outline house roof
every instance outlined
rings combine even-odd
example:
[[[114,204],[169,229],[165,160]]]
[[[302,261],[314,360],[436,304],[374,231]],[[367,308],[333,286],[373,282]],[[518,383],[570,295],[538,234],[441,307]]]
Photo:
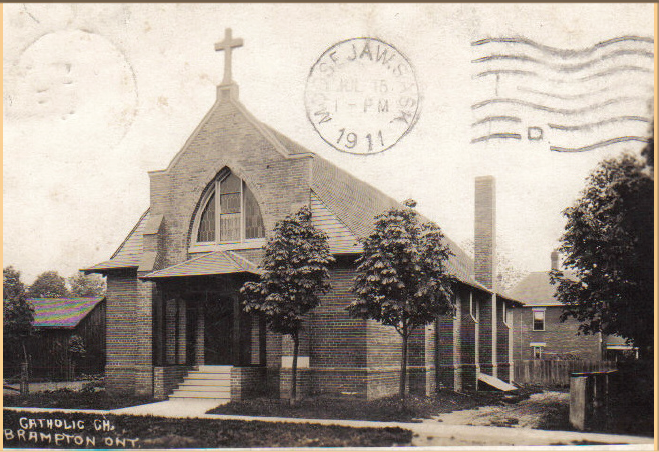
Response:
[[[182,263],[168,267],[164,269],[152,272],[140,278],[143,279],[149,279],[211,275],[241,273],[247,273],[260,274],[261,272],[256,265],[246,258],[230,251],[215,251],[188,260]]]
[[[551,284],[549,272],[533,272],[524,277],[515,287],[510,290],[508,295],[520,301],[529,306],[562,306],[562,303],[555,298],[556,285]]]
[[[32,298],[27,300],[32,306],[34,310],[34,317],[33,326],[39,328],[74,328],[100,303],[106,298],[103,297],[82,297],[78,298]]]

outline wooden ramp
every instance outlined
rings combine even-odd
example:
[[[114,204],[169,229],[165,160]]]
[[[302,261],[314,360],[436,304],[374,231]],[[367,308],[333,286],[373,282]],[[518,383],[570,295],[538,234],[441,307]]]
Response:
[[[478,377],[479,382],[482,382],[491,387],[498,390],[506,392],[509,391],[513,391],[518,389],[517,387],[511,384],[505,382],[495,377],[479,372]]]

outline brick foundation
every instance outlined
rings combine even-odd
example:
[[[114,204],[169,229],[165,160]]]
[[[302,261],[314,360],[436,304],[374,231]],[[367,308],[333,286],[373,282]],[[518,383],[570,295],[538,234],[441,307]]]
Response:
[[[231,370],[231,401],[237,401],[252,397],[257,397],[265,394],[265,390],[266,368],[253,366],[255,367],[233,367]]]
[[[169,366],[165,367],[153,367],[153,395],[156,400],[163,400],[167,399],[168,395],[173,392],[184,379],[192,367],[186,366]]]

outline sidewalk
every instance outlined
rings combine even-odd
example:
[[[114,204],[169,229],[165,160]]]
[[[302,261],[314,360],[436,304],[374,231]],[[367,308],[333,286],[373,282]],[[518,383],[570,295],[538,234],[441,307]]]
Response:
[[[32,412],[74,412],[100,414],[152,415],[173,418],[198,418],[207,419],[276,422],[333,425],[357,428],[364,427],[378,428],[395,427],[411,430],[415,434],[411,445],[424,447],[433,446],[535,446],[592,444],[596,445],[617,444],[634,444],[634,450],[654,450],[653,438],[624,435],[561,431],[551,431],[523,428],[484,426],[451,425],[434,420],[426,420],[419,423],[346,420],[285,418],[229,415],[205,414],[207,410],[217,405],[217,401],[209,400],[169,400],[139,406],[110,410],[82,410],[39,408],[4,408],[10,410],[20,410]]]

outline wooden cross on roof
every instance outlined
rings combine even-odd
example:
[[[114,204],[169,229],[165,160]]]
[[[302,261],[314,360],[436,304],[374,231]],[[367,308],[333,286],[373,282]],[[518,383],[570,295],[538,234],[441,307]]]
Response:
[[[242,38],[232,39],[232,32],[231,28],[226,28],[224,40],[215,44],[215,51],[225,51],[224,78],[223,76],[222,85],[232,84],[231,58],[232,49],[240,47],[244,44]]]

